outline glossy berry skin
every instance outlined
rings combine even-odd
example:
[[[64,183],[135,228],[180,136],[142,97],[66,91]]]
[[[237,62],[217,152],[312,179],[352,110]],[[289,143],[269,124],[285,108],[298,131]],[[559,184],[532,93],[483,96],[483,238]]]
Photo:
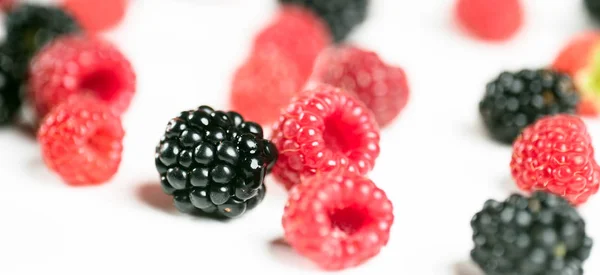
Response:
[[[513,145],[513,152],[510,166],[512,175],[519,188],[525,191],[543,190],[563,197],[574,205],[579,205],[587,201],[590,196],[598,192],[600,181],[600,170],[594,158],[594,150],[584,122],[579,117],[568,115],[557,115],[544,118],[526,128]]]
[[[278,117],[281,109],[288,105],[292,98],[300,92],[301,88],[304,84],[305,80],[300,74],[295,63],[277,51],[258,51],[253,54],[236,72],[233,78],[231,86],[231,107],[249,120],[254,121],[262,125],[272,124]]]
[[[130,0],[63,0],[63,5],[66,10],[70,11],[86,31],[93,33],[101,32],[109,29],[117,25],[124,17],[127,9],[128,1]]]
[[[55,40],[40,52],[34,58],[30,67],[29,96],[34,105],[39,117],[43,116],[55,106],[66,100],[70,96],[81,94],[91,95],[102,101],[113,109],[116,113],[120,114],[126,111],[133,97],[136,87],[136,76],[129,61],[113,44],[98,37],[74,35],[76,36],[64,36]]]
[[[25,64],[44,46],[58,37],[64,35],[82,32],[81,28],[76,20],[67,12],[59,8],[45,5],[31,4],[22,3],[14,6],[7,15],[5,19],[6,31],[6,42],[9,48],[17,54],[20,60]]]
[[[302,178],[325,172],[340,171],[364,175],[372,169],[379,154],[379,128],[371,112],[357,99],[337,88],[324,84],[317,84],[292,101],[290,105],[285,109],[274,127],[273,136],[273,142],[280,153],[280,157],[273,170],[274,174],[287,189],[301,182]]]
[[[485,127],[493,139],[505,144],[511,144],[525,127],[545,116],[562,113],[574,114],[581,99],[569,75],[545,69],[531,70],[525,69],[517,72],[503,72],[495,79],[486,85],[485,93],[479,104],[479,111]]]
[[[458,22],[463,28],[476,37],[484,40],[493,41],[504,41],[512,38],[523,25],[524,17],[524,12],[521,0],[456,0],[455,15]]]
[[[394,220],[393,206],[384,191],[380,189],[370,180],[361,176],[349,174],[343,175],[321,174],[295,186],[290,192],[288,201],[285,208],[282,222],[287,242],[297,251],[314,262],[322,268],[328,270],[339,270],[357,266],[376,256],[389,240],[390,230]]]
[[[577,211],[565,200],[552,194],[541,192],[534,192],[530,197],[514,194],[502,202],[488,200],[480,211],[472,218],[471,225],[473,232],[474,247],[471,252],[471,257],[486,274],[511,275],[583,275],[583,263],[589,256],[594,242],[586,233],[585,223]]]
[[[55,172],[68,184],[73,186],[96,185],[104,183],[110,180],[118,170],[121,160],[121,155],[123,148],[122,142],[125,134],[120,118],[106,105],[94,98],[90,97],[77,96],[70,98],[52,110],[42,122],[38,132],[38,140],[40,144],[44,161],[49,168]]]
[[[308,9],[317,15],[325,22],[326,22],[335,42],[342,42],[349,35],[354,28],[362,23],[366,19],[370,0],[294,0],[279,0],[280,3],[288,5],[296,5]]]
[[[409,97],[409,89],[406,75],[403,69],[387,64],[374,52],[351,46],[340,46],[331,48],[322,52],[316,62],[312,80],[330,84],[351,93],[359,98],[373,113],[380,127],[385,127],[395,119],[406,105]]]
[[[284,7],[278,11],[275,17],[264,29],[259,32],[254,41],[251,53],[274,51],[283,56],[295,65],[302,82],[306,81],[312,72],[315,60],[321,51],[325,49],[331,42],[330,36],[326,28],[320,20],[308,11],[295,7]]]
[[[197,109],[183,112],[168,123],[167,128],[155,151],[155,164],[160,175],[162,187],[165,193],[173,196],[175,206],[182,212],[187,213],[195,212],[213,214],[218,217],[233,218],[238,217],[257,206],[265,196],[266,188],[263,182],[265,175],[269,172],[277,158],[277,151],[271,142],[263,138],[262,128],[256,123],[244,120],[242,116],[234,112],[216,111],[207,106],[201,106]]]

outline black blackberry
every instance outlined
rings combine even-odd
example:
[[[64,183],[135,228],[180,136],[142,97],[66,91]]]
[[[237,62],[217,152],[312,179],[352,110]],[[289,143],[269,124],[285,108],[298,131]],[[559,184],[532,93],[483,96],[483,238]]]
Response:
[[[257,123],[245,121],[239,113],[231,112],[215,111],[210,107],[201,105],[198,109],[184,112],[169,122],[165,133],[156,149],[155,160],[157,169],[160,174],[163,191],[174,196],[174,204],[182,212],[193,212],[197,210],[206,213],[231,218],[236,217],[253,208],[264,199],[266,190],[264,178],[276,161],[278,153],[274,145],[263,137],[263,130]]]
[[[337,42],[344,40],[353,29],[356,26],[363,22],[367,15],[369,0],[279,0],[280,3],[298,5],[302,6],[311,10],[326,22],[332,34],[333,39]]]
[[[20,109],[22,102],[22,95],[21,88],[23,83],[22,78],[19,78],[16,73],[15,63],[11,57],[10,53],[7,52],[5,45],[0,45],[0,125],[4,125],[13,121]]]
[[[506,72],[501,73],[498,78],[487,84],[485,94],[479,105],[479,110],[486,128],[494,139],[504,143],[512,143],[524,128],[543,116],[561,113],[575,113],[579,100],[579,96],[571,79],[568,75],[544,69],[537,70],[522,70],[516,73]]]
[[[583,263],[589,256],[593,242],[585,233],[585,223],[578,213],[566,200],[552,194],[541,192],[535,192],[528,198],[517,194],[510,196],[504,203],[490,200],[485,203],[483,209],[472,218],[471,225],[473,232],[473,239],[475,246],[471,252],[472,258],[488,275],[583,275]]]
[[[6,29],[6,43],[15,54],[20,62],[27,64],[33,55],[42,47],[52,40],[61,35],[80,32],[81,28],[78,22],[67,12],[57,7],[45,6],[33,4],[20,4],[10,11],[6,17],[5,21]]]
[[[600,0],[584,0],[585,6],[588,12],[595,20],[600,21]]]

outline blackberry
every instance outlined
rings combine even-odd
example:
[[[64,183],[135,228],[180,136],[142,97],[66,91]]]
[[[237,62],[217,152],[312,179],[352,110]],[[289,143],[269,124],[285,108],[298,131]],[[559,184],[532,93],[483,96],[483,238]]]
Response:
[[[173,196],[175,205],[182,213],[199,212],[229,218],[237,217],[254,207],[264,199],[266,188],[263,182],[265,175],[269,173],[278,156],[276,148],[270,141],[263,138],[263,130],[258,124],[244,120],[242,116],[235,112],[216,111],[207,106],[201,106],[197,109],[183,112],[169,122],[166,131],[156,149],[155,160],[157,169],[160,174],[163,191]]]
[[[505,201],[501,202],[490,200],[485,203],[483,209],[474,216],[471,222],[471,226],[473,230],[473,239],[475,246],[471,252],[471,258],[489,275],[583,275],[583,263],[589,256],[593,242],[591,238],[586,235],[584,221],[573,207],[565,200],[555,195],[538,191],[533,193],[529,198],[514,194]]]
[[[600,21],[600,0],[584,0],[585,6],[588,12],[595,20]]]
[[[313,11],[316,14],[324,21],[326,22],[331,32],[334,41],[340,42],[346,38],[353,28],[363,22],[367,15],[369,0],[279,0],[280,3],[285,4],[299,5]]]
[[[67,12],[57,7],[45,6],[33,4],[20,4],[10,11],[5,19],[6,31],[6,42],[15,55],[15,59],[22,64],[27,64],[33,55],[41,48],[56,37],[61,35],[80,32],[81,28],[78,22]],[[24,74],[26,66],[19,71]]]
[[[543,116],[564,113],[574,114],[579,100],[579,96],[571,79],[568,75],[544,69],[534,70],[525,69],[515,73],[509,72],[501,73],[498,78],[487,84],[485,94],[479,105],[479,112],[488,131],[493,138],[503,143],[511,144],[524,128]]]
[[[21,89],[23,81],[16,75],[16,65],[7,49],[5,45],[0,45],[0,125],[4,125],[13,121],[20,109],[22,102],[22,94]]]

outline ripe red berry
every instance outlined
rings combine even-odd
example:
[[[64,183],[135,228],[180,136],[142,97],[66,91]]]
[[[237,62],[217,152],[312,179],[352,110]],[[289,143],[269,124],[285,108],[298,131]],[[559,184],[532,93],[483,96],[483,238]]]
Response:
[[[67,10],[76,17],[79,23],[89,32],[99,32],[107,30],[116,25],[122,20],[126,12],[128,0],[64,0],[63,4],[66,10]]]
[[[282,221],[286,240],[296,251],[312,260],[322,268],[329,270],[339,270],[360,265],[378,254],[382,247],[386,245],[389,239],[390,229],[394,220],[392,204],[384,192],[376,186],[372,181],[361,176],[351,175],[328,175],[314,176],[291,190]]]
[[[475,36],[485,40],[498,41],[510,39],[516,33],[523,23],[523,19],[524,15],[521,0],[457,0],[456,5],[456,17],[458,22],[468,31]]]
[[[253,47],[253,51],[264,51],[273,50],[278,51],[287,56],[298,68],[299,73],[304,81],[309,77],[312,71],[315,60],[320,52],[328,46],[331,42],[331,38],[326,25],[317,17],[307,10],[297,7],[287,6],[280,9],[275,19],[263,30],[258,35],[255,39]]]
[[[600,181],[600,170],[594,158],[594,150],[591,143],[591,139],[584,123],[580,118],[570,115],[556,115],[542,118],[532,125],[524,129],[522,133],[513,144],[513,153],[510,165],[512,174],[519,188],[526,191],[533,191],[540,190],[553,193],[563,197],[575,205],[586,202],[591,195],[597,193]]]
[[[260,51],[254,53],[236,72],[233,78],[231,89],[231,102],[232,108],[241,114],[247,119],[258,123],[262,125],[273,123],[277,118],[280,112],[301,89],[304,82],[299,73],[296,65],[283,55],[277,51]]]
[[[106,103],[119,114],[124,112],[128,107],[135,91],[136,79],[134,72],[129,62],[123,54],[112,44],[99,38],[84,36],[63,36],[52,42],[38,53],[34,58],[30,67],[30,76],[29,85],[30,99],[36,108],[38,116],[42,117],[54,107],[73,95],[87,94],[92,95]]]
[[[38,138],[41,148],[44,161],[49,168],[59,174],[66,183],[76,186],[101,184],[111,179],[118,169],[121,161],[122,143],[124,132],[120,118],[103,103],[95,98],[76,96],[70,98],[52,110],[44,119],[38,132]]]
[[[0,0],[0,10],[4,11],[9,10],[15,5],[16,0]]]
[[[600,115],[600,96],[597,95],[600,88],[598,80],[600,76],[600,33],[593,31],[579,34],[572,38],[559,53],[552,65],[553,69],[570,75],[576,85],[581,96],[581,100],[577,110],[579,115],[594,116]]]
[[[322,52],[316,62],[312,79],[339,87],[357,96],[373,113],[380,127],[384,127],[393,121],[406,105],[409,97],[409,89],[406,75],[401,68],[388,65],[380,59],[376,53],[350,46],[343,47],[333,47]]]
[[[280,153],[279,158],[273,169],[273,173],[288,189],[301,181],[303,177],[310,176],[323,172],[337,170],[364,175],[372,169],[379,154],[379,129],[373,115],[359,100],[335,87],[324,84],[317,84],[316,86],[304,92],[298,97],[285,109],[274,127],[272,140]]]

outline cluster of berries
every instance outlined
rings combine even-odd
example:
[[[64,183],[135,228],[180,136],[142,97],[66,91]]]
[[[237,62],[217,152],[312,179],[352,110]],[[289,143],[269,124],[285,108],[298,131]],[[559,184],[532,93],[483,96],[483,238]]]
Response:
[[[384,63],[376,53],[341,43],[353,27],[366,18],[368,0],[294,1],[285,0],[273,21],[257,35],[253,43],[251,55],[235,74],[232,82],[231,101],[233,111],[219,111],[207,106],[183,112],[171,120],[155,151],[155,159],[164,192],[173,196],[174,204],[181,212],[196,213],[223,218],[239,217],[262,201],[266,193],[265,176],[271,172],[290,193],[282,221],[286,239],[292,247],[325,269],[337,270],[356,266],[375,256],[387,243],[394,218],[392,204],[384,192],[365,176],[373,169],[379,153],[380,127],[390,124],[405,106],[408,99],[408,86],[404,70]],[[273,122],[271,138],[266,139],[262,127]]]
[[[35,118],[33,122],[41,147],[43,158],[48,167],[57,173],[66,182],[71,185],[99,184],[108,181],[117,171],[121,160],[122,142],[124,134],[120,116],[127,108],[134,94],[136,83],[135,75],[129,62],[115,46],[83,28],[68,10],[76,1],[67,1],[67,8],[20,3],[9,4],[5,18],[6,38],[0,47],[1,55],[0,75],[3,80],[0,89],[0,120],[4,125],[17,122],[28,108],[21,111],[22,105],[31,106]]]
[[[487,201],[482,210],[474,216],[472,221],[474,248],[471,254],[474,261],[488,274],[583,274],[583,263],[589,256],[593,242],[585,231],[585,223],[574,208],[584,203],[600,189],[600,169],[594,157],[594,149],[585,124],[579,116],[597,117],[600,113],[599,80],[600,34],[593,32],[588,32],[576,36],[563,48],[550,66],[534,70],[526,69],[515,72],[502,72],[498,77],[487,84],[483,98],[480,102],[479,111],[484,124],[492,138],[502,143],[512,144],[511,174],[518,188],[532,195],[528,198],[520,195],[513,195],[504,202]],[[520,23],[522,14],[520,1],[494,1],[460,0],[457,7],[459,19],[481,37],[491,39],[504,39],[509,37]],[[596,1],[585,1],[593,15],[600,5],[593,6]],[[478,12],[492,14],[496,17],[481,16]]]

